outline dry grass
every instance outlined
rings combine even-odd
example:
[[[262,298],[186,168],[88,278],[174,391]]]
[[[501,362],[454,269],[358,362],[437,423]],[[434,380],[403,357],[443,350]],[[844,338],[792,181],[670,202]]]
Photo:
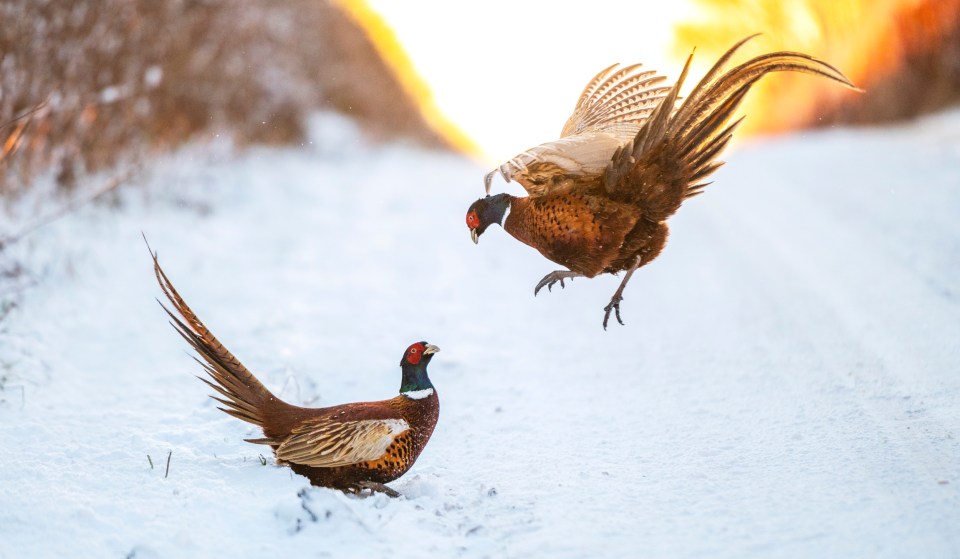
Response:
[[[322,107],[352,114],[376,140],[403,138],[433,146],[447,146],[424,122],[414,102],[402,91],[361,31],[341,12],[324,0],[293,0],[271,3],[248,0],[96,0],[75,3],[56,0],[16,0],[0,4],[0,140],[0,195],[9,195],[27,187],[38,172],[54,170],[61,186],[70,187],[78,176],[175,146],[204,132],[228,133],[238,142],[285,143],[301,139],[305,114]]]

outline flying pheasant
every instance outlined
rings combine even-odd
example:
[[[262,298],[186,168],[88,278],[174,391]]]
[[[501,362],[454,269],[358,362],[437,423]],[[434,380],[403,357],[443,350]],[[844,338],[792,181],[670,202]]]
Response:
[[[623,291],[636,269],[654,260],[664,248],[668,235],[667,219],[677,211],[684,200],[700,194],[709,183],[703,181],[724,163],[716,159],[728,142],[742,118],[729,122],[749,89],[767,73],[779,71],[805,72],[827,78],[851,89],[858,90],[838,69],[809,55],[792,52],[776,52],[760,55],[722,74],[728,59],[753,36],[741,40],[725,53],[678,106],[677,101],[693,55],[688,58],[676,84],[669,88],[660,85],[664,78],[648,71],[640,73],[638,65],[605,68],[587,84],[559,139],[527,150],[485,176],[488,195],[472,204],[465,218],[474,243],[491,224],[498,224],[518,240],[538,250],[545,257],[569,269],[549,273],[536,285],[534,294],[566,279],[627,272],[604,311],[603,328],[607,326],[612,311],[621,325],[620,310]],[[528,197],[515,197],[505,193],[489,196],[491,177],[499,171],[506,181],[517,180],[528,193]]]
[[[323,408],[303,408],[283,402],[266,389],[252,373],[217,340],[182,299],[160,266],[156,254],[151,251],[156,276],[165,295],[175,310],[176,315],[161,303],[179,334],[194,348],[203,360],[198,360],[212,380],[200,379],[220,395],[211,397],[224,405],[220,409],[230,415],[260,427],[264,434],[263,438],[246,440],[251,443],[270,445],[278,463],[289,465],[293,471],[306,477],[315,485],[356,492],[368,489],[396,496],[400,495],[384,484],[400,477],[412,466],[430,438],[438,419],[439,411],[438,395],[427,374],[427,366],[440,348],[422,341],[414,343],[405,350],[401,361],[402,377],[399,395],[389,400],[346,404]]]

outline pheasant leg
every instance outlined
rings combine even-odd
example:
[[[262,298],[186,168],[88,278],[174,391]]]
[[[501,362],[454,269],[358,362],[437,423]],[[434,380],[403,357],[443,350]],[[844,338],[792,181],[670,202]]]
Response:
[[[548,291],[552,291],[552,286],[559,281],[561,288],[565,288],[564,279],[571,279],[578,277],[583,277],[583,274],[566,270],[558,270],[544,276],[535,288],[534,295],[536,296],[543,287],[547,287]]]
[[[381,483],[370,481],[361,481],[351,488],[351,492],[358,494],[362,493],[364,489],[369,489],[372,495],[374,493],[383,493],[392,498],[396,498],[401,496],[401,494],[395,490]]]
[[[624,324],[620,316],[620,303],[623,299],[622,294],[632,275],[641,263],[641,258],[638,257],[633,266],[627,272],[616,291],[613,295],[608,305],[604,307],[605,315],[603,321],[603,327],[606,331],[611,312],[615,312],[615,316],[618,322],[622,325]]]

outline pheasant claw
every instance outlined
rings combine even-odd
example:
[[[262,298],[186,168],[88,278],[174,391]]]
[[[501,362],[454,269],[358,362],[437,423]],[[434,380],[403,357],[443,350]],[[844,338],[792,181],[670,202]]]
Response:
[[[616,320],[618,321],[620,325],[625,325],[620,316],[620,303],[623,298],[616,294],[611,300],[609,304],[604,308],[605,314],[603,321],[603,327],[606,331],[611,312],[614,312]]]
[[[565,288],[564,280],[569,279],[571,280],[576,277],[582,277],[582,274],[576,272],[565,270],[558,270],[544,276],[535,287],[534,295],[536,296],[543,287],[547,287],[552,293],[552,286],[559,282],[562,288]]]

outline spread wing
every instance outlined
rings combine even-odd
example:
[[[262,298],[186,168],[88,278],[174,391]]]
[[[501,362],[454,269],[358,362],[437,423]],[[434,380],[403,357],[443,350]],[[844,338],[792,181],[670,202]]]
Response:
[[[670,88],[658,85],[666,79],[652,70],[640,71],[641,64],[635,64],[624,67],[615,64],[598,73],[586,86],[581,94],[574,111],[563,127],[560,137],[566,137],[590,131],[605,131],[627,138],[632,137]]]
[[[340,421],[330,418],[319,418],[305,423],[293,431],[290,436],[283,441],[275,451],[278,460],[316,467],[332,467],[343,466],[380,459],[397,436],[409,429],[408,423],[402,419],[381,419],[346,421]]]
[[[493,175],[499,171],[506,181],[516,180],[525,188],[530,196],[539,196],[581,184],[594,182],[603,172],[617,148],[633,138],[646,120],[671,88],[658,85],[666,79],[652,71],[640,71],[641,65],[635,64],[623,67],[615,64],[598,73],[585,87],[572,114],[563,127],[560,140],[542,144],[522,152],[486,175],[485,184],[488,194]]]

